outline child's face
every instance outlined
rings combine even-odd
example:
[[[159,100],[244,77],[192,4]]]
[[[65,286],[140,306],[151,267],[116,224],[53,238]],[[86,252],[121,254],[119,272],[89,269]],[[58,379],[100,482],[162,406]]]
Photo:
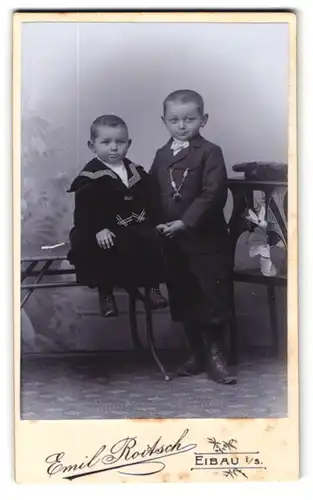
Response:
[[[172,137],[182,141],[186,141],[192,138],[198,134],[200,128],[206,125],[208,118],[207,114],[204,115],[200,114],[197,104],[192,102],[183,103],[179,102],[168,102],[166,105],[165,114],[162,119]]]
[[[95,154],[103,161],[112,165],[120,163],[125,157],[131,142],[129,139],[127,130],[123,127],[119,126],[115,127],[105,126],[99,126],[97,129],[97,135],[93,141],[89,141],[88,145],[93,152]]]

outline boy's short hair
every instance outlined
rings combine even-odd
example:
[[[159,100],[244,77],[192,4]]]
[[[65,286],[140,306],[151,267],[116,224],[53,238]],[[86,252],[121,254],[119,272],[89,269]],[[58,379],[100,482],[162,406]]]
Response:
[[[203,99],[201,95],[195,91],[186,89],[178,90],[171,93],[166,97],[163,103],[163,112],[165,115],[166,109],[166,105],[170,102],[179,102],[183,103],[192,102],[196,104],[198,108],[201,115],[203,115],[204,111],[204,103]]]
[[[115,127],[122,127],[126,129],[126,131],[128,131],[128,127],[123,119],[115,115],[102,115],[94,120],[90,128],[90,139],[93,140],[95,139],[97,135],[97,131],[98,127],[102,126]]]

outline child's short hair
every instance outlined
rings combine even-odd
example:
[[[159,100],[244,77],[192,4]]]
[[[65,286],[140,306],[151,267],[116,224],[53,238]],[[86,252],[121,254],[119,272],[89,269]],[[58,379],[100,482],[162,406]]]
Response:
[[[93,140],[95,139],[97,135],[97,131],[98,127],[102,126],[115,127],[122,127],[126,129],[128,132],[128,127],[123,119],[115,115],[102,115],[94,120],[91,126],[90,131],[90,139]]]
[[[204,109],[204,102],[202,96],[195,91],[186,89],[178,90],[171,93],[166,97],[163,103],[163,111],[165,115],[166,109],[166,105],[170,102],[179,102],[184,103],[191,102],[195,103],[198,107],[200,115],[203,115]]]

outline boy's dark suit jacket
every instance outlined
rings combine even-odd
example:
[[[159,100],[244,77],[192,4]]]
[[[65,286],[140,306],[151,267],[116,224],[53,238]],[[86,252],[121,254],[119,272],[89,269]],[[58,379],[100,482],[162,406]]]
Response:
[[[67,258],[75,266],[77,282],[91,287],[100,286],[108,282],[119,285],[155,284],[164,280],[163,267],[163,259],[159,235],[155,228],[156,222],[154,189],[149,175],[140,167],[125,159],[124,163],[127,170],[129,186],[125,186],[118,175],[96,158],[89,162],[74,180],[68,192],[75,192],[74,226],[70,233],[71,248]],[[116,236],[114,246],[111,250],[99,248],[95,235],[104,228],[110,229]]]
[[[230,257],[227,226],[223,212],[227,197],[227,175],[222,152],[220,147],[206,140],[199,135],[190,141],[190,145],[175,156],[170,148],[172,139],[163,147],[157,151],[150,173],[158,190],[159,204],[158,221],[164,223],[175,220],[182,220],[188,228],[170,240],[164,237],[166,253],[169,265],[169,273],[168,286],[172,317],[175,320],[198,320],[206,324],[226,319],[230,312]],[[169,173],[170,168],[177,187],[181,183],[184,171],[188,168],[189,172],[181,189],[181,201],[175,201]]]

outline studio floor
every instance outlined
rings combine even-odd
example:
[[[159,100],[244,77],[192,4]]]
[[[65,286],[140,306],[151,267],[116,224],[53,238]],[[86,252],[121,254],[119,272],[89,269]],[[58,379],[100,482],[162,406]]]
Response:
[[[38,355],[25,355],[22,360],[21,373],[21,418],[31,420],[36,419],[110,419],[133,418],[266,418],[283,417],[287,415],[287,369],[285,360],[266,357],[259,353],[244,356],[235,370],[238,377],[238,384],[234,386],[221,386],[208,379],[205,374],[187,378],[173,377],[171,381],[165,382],[157,369],[148,356],[143,359],[136,359],[133,353],[107,353],[94,354]],[[163,357],[169,372],[175,375],[175,370],[181,360],[177,354],[166,352]]]

